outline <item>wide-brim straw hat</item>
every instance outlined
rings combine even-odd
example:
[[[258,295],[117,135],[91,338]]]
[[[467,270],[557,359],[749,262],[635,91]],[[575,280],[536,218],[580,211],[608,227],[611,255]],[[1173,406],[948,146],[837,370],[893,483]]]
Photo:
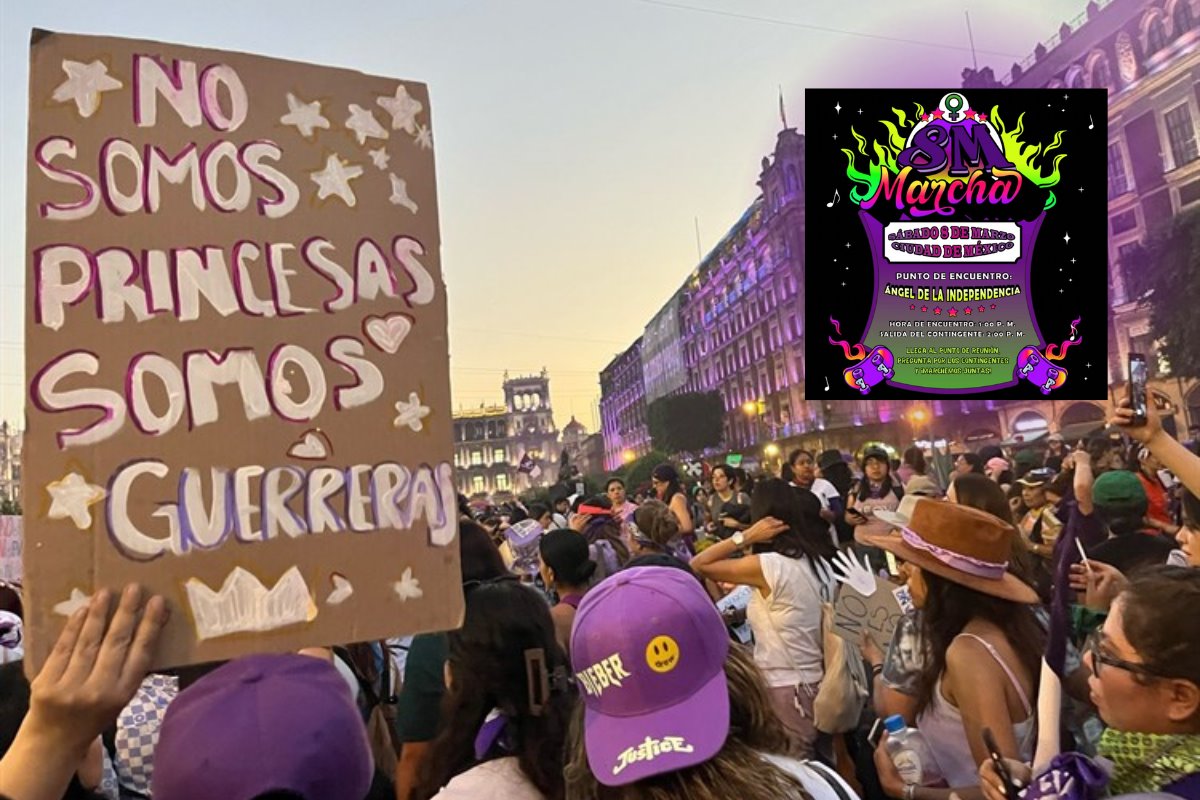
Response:
[[[894,515],[876,512],[875,516],[894,526],[887,534],[856,533],[856,541],[883,549],[906,561],[945,579],[988,595],[1020,603],[1034,604],[1040,601],[1032,587],[1007,571],[1016,530],[992,514],[967,506],[940,500],[915,497]]]

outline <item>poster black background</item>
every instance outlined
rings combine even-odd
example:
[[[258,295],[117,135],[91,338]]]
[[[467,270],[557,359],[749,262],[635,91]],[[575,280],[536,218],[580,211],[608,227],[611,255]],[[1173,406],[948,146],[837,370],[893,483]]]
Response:
[[[959,90],[972,108],[990,115],[996,105],[1007,128],[1012,129],[1024,111],[1024,143],[1050,145],[1057,130],[1065,131],[1059,152],[1068,154],[1060,166],[1060,183],[1052,189],[1058,202],[1047,214],[1036,241],[1029,287],[1036,322],[1047,343],[1068,340],[1071,320],[1082,317],[1078,329],[1083,343],[1071,346],[1062,365],[1069,375],[1066,383],[1047,398],[1103,400],[1107,397],[1108,301],[1107,231],[1107,99],[1104,89],[1032,89],[968,90],[946,89],[806,89],[805,244],[806,396],[815,399],[960,398],[967,399],[1039,399],[1044,397],[1032,383],[1023,380],[1015,386],[957,395],[901,389],[881,382],[866,397],[843,382],[842,371],[850,365],[841,348],[828,343],[829,336],[855,343],[864,335],[871,308],[874,278],[867,238],[849,191],[857,185],[847,177],[845,148],[856,152],[858,169],[863,169],[867,160],[858,153],[851,127],[870,142],[888,135],[880,120],[897,121],[892,108],[903,110],[911,122],[919,102],[927,113],[937,108],[944,93]],[[959,207],[954,220],[998,221],[990,206],[963,206]],[[920,221],[940,224],[951,219],[933,215]],[[836,334],[829,318],[840,321],[842,336]],[[1053,162],[1041,158],[1035,164],[1045,167]],[[1021,193],[1039,191],[1027,183]],[[841,199],[830,209],[835,190]],[[971,261],[946,263],[969,267]]]

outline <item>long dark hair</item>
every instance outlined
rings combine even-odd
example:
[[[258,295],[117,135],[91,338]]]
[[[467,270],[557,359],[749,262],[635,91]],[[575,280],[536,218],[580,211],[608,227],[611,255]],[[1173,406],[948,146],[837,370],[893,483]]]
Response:
[[[828,466],[820,468],[822,477],[834,486],[844,501],[850,493],[854,483],[853,475],[848,464],[842,458],[839,450],[826,450],[820,454],[819,459],[823,461],[828,459],[832,462]]]
[[[894,481],[892,472],[890,462],[884,461],[887,466],[887,471],[881,482],[880,491],[880,497],[886,497],[888,493],[893,493],[896,488],[901,488],[901,495],[903,490],[898,481]],[[871,497],[870,481],[864,474],[857,487],[856,497],[859,502],[864,501]]]
[[[663,463],[656,466],[652,472],[652,477],[656,480],[667,483],[667,487],[661,500],[669,505],[674,496],[683,492],[679,477],[678,471],[671,464]]]
[[[903,454],[903,463],[911,466],[916,474],[921,475],[926,475],[927,465],[923,450],[919,447],[914,445],[906,449]]]
[[[997,483],[984,475],[972,472],[955,476],[953,483],[957,503],[975,508],[989,513],[1015,528],[1013,514],[1004,491]],[[1051,582],[1048,572],[1033,554],[1022,536],[1014,532],[1008,570],[1036,591],[1044,604],[1050,601]]]
[[[751,499],[751,521],[756,522],[767,517],[775,517],[790,527],[770,542],[754,545],[754,552],[776,552],[792,558],[806,556],[813,562],[820,558],[829,559],[837,553],[830,539],[828,526],[820,516],[820,502],[811,491],[797,489],[781,479],[773,478],[758,482]]]
[[[463,582],[489,580],[508,573],[503,558],[488,532],[480,524],[470,521],[462,521],[459,525],[459,541],[462,578]]]
[[[432,798],[455,776],[475,766],[475,739],[489,713],[495,708],[508,717],[508,726],[501,738],[505,751],[484,757],[516,756],[522,773],[546,799],[561,800],[564,796],[562,769],[564,743],[575,699],[570,683],[566,656],[558,645],[548,605],[538,593],[514,580],[505,579],[482,584],[468,590],[463,628],[447,634],[450,686],[442,702],[440,730],[422,767],[416,798]],[[552,690],[540,710],[532,708],[527,652],[541,650]]]
[[[988,595],[946,579],[926,570],[921,573],[927,588],[927,597],[920,618],[921,639],[923,644],[924,664],[917,682],[917,715],[927,709],[933,701],[937,682],[946,669],[946,653],[952,642],[970,622],[977,619],[989,622],[1002,632],[1035,685],[1029,696],[1036,696],[1041,661],[1046,637],[1030,606]]]

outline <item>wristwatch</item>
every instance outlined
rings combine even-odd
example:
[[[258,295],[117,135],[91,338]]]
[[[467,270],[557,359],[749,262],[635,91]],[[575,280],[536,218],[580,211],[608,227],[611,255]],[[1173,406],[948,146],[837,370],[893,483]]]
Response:
[[[738,549],[742,548],[745,540],[745,536],[743,531],[739,530],[733,533],[730,537],[730,539]]]

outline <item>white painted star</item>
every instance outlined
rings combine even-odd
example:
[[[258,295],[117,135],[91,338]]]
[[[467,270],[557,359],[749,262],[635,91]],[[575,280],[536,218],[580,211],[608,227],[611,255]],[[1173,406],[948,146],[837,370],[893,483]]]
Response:
[[[1064,235],[1064,242],[1068,244],[1069,244],[1070,239],[1069,232]]]
[[[55,605],[53,608],[54,613],[62,616],[69,617],[79,608],[87,606],[90,602],[91,596],[85,594],[77,588],[73,588],[69,599],[63,601]]]
[[[386,170],[390,159],[390,157],[383,146],[377,149],[368,151],[374,166],[381,170]]]
[[[100,59],[87,64],[63,59],[62,68],[69,78],[54,90],[52,97],[55,101],[61,102],[74,101],[80,115],[86,118],[91,116],[99,109],[102,92],[119,89],[124,86],[121,82],[107,74],[107,67]]]
[[[59,481],[48,484],[46,488],[53,500],[47,516],[51,519],[70,519],[79,530],[86,530],[92,527],[92,516],[89,507],[106,498],[106,490],[102,487],[88,483],[85,479],[75,472],[71,472]]]
[[[835,110],[839,115],[840,113],[841,108],[840,104],[840,100],[835,106]]]
[[[406,567],[401,577],[401,580],[393,583],[393,589],[402,602],[406,602],[410,599],[420,599],[423,595],[423,591],[420,587],[419,580],[413,576],[411,567]]]
[[[363,171],[361,167],[341,161],[337,155],[332,154],[328,156],[325,169],[311,174],[311,179],[319,185],[318,199],[324,199],[333,195],[340,197],[349,206],[353,208],[356,204],[356,197],[348,182],[362,175]]]
[[[289,112],[280,118],[280,122],[286,125],[294,125],[304,138],[311,138],[315,128],[330,129],[330,121],[321,114],[321,104],[318,100],[307,104],[289,92],[286,96]]]
[[[406,425],[415,432],[423,430],[422,419],[430,414],[430,408],[421,404],[420,398],[416,392],[411,392],[408,402],[400,401],[395,404],[395,408],[398,414],[394,421],[394,427],[400,427]]]
[[[387,131],[374,117],[372,112],[355,104],[349,104],[350,117],[345,121],[345,127],[355,132],[358,144],[363,145],[367,138],[387,139],[389,135]]]
[[[414,140],[422,148],[427,150],[432,148],[432,140],[430,128],[422,125],[418,125]]]
[[[416,134],[416,116],[422,111],[423,107],[421,103],[409,96],[404,85],[400,83],[397,87],[394,97],[377,97],[377,104],[390,114],[392,118],[392,130],[404,130],[410,134]]]
[[[393,173],[389,173],[392,189],[392,193],[388,200],[393,204],[400,205],[406,208],[415,215],[418,210],[418,204],[408,196],[407,191],[406,181]]]

